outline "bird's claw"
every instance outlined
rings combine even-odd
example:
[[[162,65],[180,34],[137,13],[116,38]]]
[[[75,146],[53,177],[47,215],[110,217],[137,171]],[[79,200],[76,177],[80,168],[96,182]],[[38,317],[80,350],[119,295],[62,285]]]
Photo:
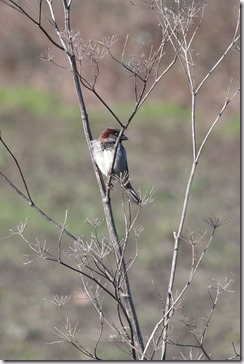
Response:
[[[107,187],[112,190],[113,188],[113,184],[112,183],[107,181],[106,184]]]

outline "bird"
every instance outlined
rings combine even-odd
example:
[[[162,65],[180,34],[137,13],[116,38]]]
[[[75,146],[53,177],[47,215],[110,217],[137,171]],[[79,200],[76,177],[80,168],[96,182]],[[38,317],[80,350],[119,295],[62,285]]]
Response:
[[[107,178],[110,174],[112,165],[114,158],[115,148],[116,142],[121,131],[120,129],[110,127],[103,131],[97,140],[91,140],[92,151],[96,164],[103,175],[104,174]],[[128,140],[128,137],[122,134],[120,141],[117,148],[115,161],[113,166],[112,177],[113,179],[121,181],[122,186],[126,193],[128,198],[131,202],[139,205],[141,202],[140,198],[133,188],[129,180],[129,172],[128,168],[126,151],[122,143],[124,141]]]

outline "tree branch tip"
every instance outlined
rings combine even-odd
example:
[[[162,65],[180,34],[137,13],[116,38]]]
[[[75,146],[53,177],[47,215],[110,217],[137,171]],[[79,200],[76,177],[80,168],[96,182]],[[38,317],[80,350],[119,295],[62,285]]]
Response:
[[[227,219],[223,218],[224,219],[216,218],[209,217],[207,218],[203,218],[203,221],[209,225],[215,230],[219,227],[220,227],[230,222]]]

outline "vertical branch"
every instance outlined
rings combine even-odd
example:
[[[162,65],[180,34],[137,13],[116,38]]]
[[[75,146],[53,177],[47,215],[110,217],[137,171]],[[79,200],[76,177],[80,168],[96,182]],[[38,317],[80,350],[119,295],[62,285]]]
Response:
[[[196,158],[196,120],[195,116],[196,102],[196,94],[194,89],[192,89],[191,92],[191,116],[192,140],[193,159],[194,162]]]
[[[196,171],[197,165],[203,148],[214,127],[217,123],[231,100],[235,97],[239,90],[236,91],[231,98],[229,98],[230,86],[229,86],[226,98],[222,108],[206,135],[201,144],[198,151],[196,145],[196,128],[195,119],[196,97],[199,89],[221,62],[239,38],[237,34],[239,27],[239,15],[238,18],[237,23],[232,41],[223,54],[200,83],[196,89],[195,83],[194,64],[191,53],[190,46],[202,21],[204,12],[204,6],[203,6],[200,19],[200,22],[189,41],[187,41],[187,30],[185,30],[179,16],[177,20],[180,21],[180,27],[183,40],[182,42],[179,41],[177,33],[171,28],[175,39],[180,48],[181,55],[180,60],[188,81],[191,94],[191,129],[193,154],[191,171],[188,180],[182,209],[178,231],[176,234],[174,231],[174,248],[169,282],[168,286],[166,303],[165,308],[165,312],[168,313],[172,305],[172,294],[176,272],[179,248],[179,244],[185,221],[190,195],[192,185]],[[163,322],[162,344],[161,359],[166,360],[167,337],[168,333],[168,324],[170,319],[170,315],[166,314]],[[171,27],[168,19],[166,17],[167,24]],[[175,47],[173,41],[171,41],[172,46]],[[178,13],[180,10],[178,1],[178,3]]]
[[[124,299],[126,312],[133,328],[133,332],[130,338],[135,342],[131,342],[133,360],[137,358],[137,351],[142,352],[144,348],[143,341],[137,316],[134,303],[132,298],[126,266],[123,255],[123,251],[121,247],[115,223],[110,199],[106,199],[104,187],[101,181],[100,175],[97,169],[93,156],[90,142],[92,138],[88,116],[83,95],[81,88],[79,76],[73,46],[72,39],[70,36],[71,32],[70,23],[70,6],[68,6],[66,1],[63,2],[65,15],[65,32],[68,39],[68,49],[65,44],[59,31],[58,26],[56,26],[57,35],[59,36],[60,40],[65,46],[66,53],[70,64],[76,92],[80,107],[84,133],[86,138],[94,168],[100,190],[102,197],[105,216],[111,242],[114,247],[116,247],[115,251],[116,255],[117,263],[121,262],[122,285],[122,293],[120,290],[119,293]],[[53,19],[56,23],[51,1],[48,1]]]
[[[167,296],[165,308],[165,312],[169,311],[172,304],[172,294],[174,283],[176,272],[177,262],[178,258],[179,244],[186,216],[186,214],[191,188],[193,181],[196,169],[197,164],[194,160],[191,171],[187,185],[181,216],[178,232],[174,232],[174,240],[175,238],[174,247],[170,275],[167,293]],[[161,359],[164,360],[166,359],[167,335],[168,335],[168,324],[170,317],[169,315],[165,315],[163,333],[162,337],[163,341],[162,344],[162,348]]]

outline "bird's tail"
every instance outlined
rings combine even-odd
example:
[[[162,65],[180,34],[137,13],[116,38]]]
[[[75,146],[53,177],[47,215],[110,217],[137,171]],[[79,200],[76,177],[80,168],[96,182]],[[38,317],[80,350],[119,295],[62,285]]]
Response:
[[[139,205],[141,203],[141,199],[140,198],[133,188],[130,182],[128,182],[123,186],[124,188],[128,198],[131,202]]]
[[[120,175],[120,177],[115,176],[115,180],[116,179],[120,182],[121,186],[124,190],[129,200],[133,203],[140,205],[142,201],[138,194],[136,193],[131,184],[129,178],[128,172],[125,173]]]

